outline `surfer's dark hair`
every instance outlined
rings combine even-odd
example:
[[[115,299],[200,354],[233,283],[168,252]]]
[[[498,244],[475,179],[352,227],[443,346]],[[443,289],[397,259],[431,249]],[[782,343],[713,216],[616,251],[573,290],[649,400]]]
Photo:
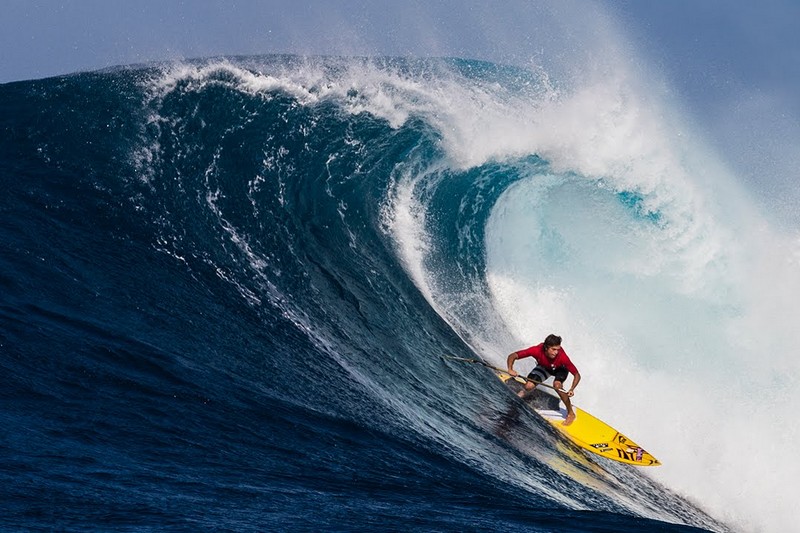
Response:
[[[549,334],[544,341],[544,346],[547,347],[560,346],[563,339],[559,336],[554,334]]]

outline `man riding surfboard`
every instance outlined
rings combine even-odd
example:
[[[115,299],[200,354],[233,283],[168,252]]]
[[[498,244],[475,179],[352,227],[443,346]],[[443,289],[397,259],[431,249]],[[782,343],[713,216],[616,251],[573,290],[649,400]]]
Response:
[[[524,389],[518,395],[524,399],[535,387],[537,383],[541,383],[550,376],[554,376],[554,386],[567,411],[567,416],[562,425],[571,425],[575,418],[570,399],[574,394],[574,390],[580,381],[581,377],[577,369],[561,346],[562,339],[559,335],[549,334],[543,343],[510,354],[507,359],[508,374],[515,376],[520,375],[512,368],[516,360],[533,356],[538,365],[528,374]],[[572,385],[568,391],[563,389],[564,382],[567,378],[569,372],[573,375]]]

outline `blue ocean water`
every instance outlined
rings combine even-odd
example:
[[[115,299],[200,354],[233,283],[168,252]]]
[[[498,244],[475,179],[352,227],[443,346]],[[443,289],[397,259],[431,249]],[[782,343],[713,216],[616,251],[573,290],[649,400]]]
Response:
[[[499,353],[516,350],[513,321],[504,320],[502,279],[526,283],[526,273],[504,264],[500,232],[540,277],[533,287],[564,287],[563,278],[582,279],[572,268],[592,256],[562,257],[575,244],[559,217],[567,204],[624,221],[619,227],[642,233],[663,229],[668,212],[639,187],[623,188],[560,166],[552,154],[518,145],[509,119],[497,127],[511,137],[493,138],[502,153],[462,132],[492,130],[492,116],[505,117],[507,102],[551,103],[558,91],[536,72],[462,60],[408,61],[271,56],[118,69],[0,85],[0,214],[0,312],[2,455],[0,528],[7,530],[458,531],[726,531],[729,527],[692,499],[643,472],[579,453],[527,410],[486,369],[445,361],[441,354],[475,357],[494,339]],[[522,237],[497,228],[518,216],[518,201],[527,202]],[[491,118],[473,123],[477,108]],[[644,444],[658,457],[658,442]],[[463,98],[476,105],[464,112]]]

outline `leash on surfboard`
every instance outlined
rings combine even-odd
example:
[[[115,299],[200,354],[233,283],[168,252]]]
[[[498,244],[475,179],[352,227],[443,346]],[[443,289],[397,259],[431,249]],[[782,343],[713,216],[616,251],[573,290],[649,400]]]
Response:
[[[449,355],[441,355],[445,359],[457,361],[474,364],[478,364],[488,368],[496,372],[502,372],[500,373],[509,374],[507,370],[496,367],[480,359],[474,358],[466,358]],[[542,386],[560,392],[567,394],[568,392],[562,389],[559,389],[551,385],[535,381],[519,375],[511,377],[516,380],[522,383],[532,382],[537,386]]]

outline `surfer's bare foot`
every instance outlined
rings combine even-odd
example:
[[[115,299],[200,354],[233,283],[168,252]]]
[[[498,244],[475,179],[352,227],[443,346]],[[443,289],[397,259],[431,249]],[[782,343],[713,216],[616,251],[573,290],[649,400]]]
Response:
[[[562,423],[563,426],[568,426],[573,423],[576,417],[574,413],[568,413],[565,419]]]

